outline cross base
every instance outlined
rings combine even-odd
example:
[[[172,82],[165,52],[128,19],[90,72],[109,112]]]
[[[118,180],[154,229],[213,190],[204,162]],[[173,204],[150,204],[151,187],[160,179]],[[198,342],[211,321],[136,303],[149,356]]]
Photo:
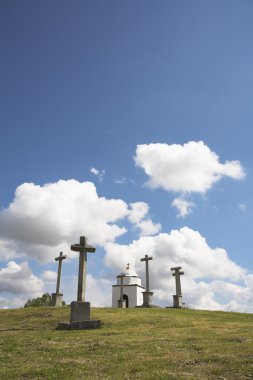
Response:
[[[173,307],[176,308],[181,308],[183,307],[182,296],[183,295],[173,295]]]
[[[51,306],[56,306],[61,307],[62,305],[63,298],[63,294],[59,293],[52,293],[52,299]]]
[[[90,302],[77,301],[73,301],[70,306],[71,306],[70,317],[70,323],[64,322],[59,322],[58,325],[57,330],[73,330],[88,329],[92,329],[101,327],[101,321],[99,320],[91,320],[90,315]]]
[[[76,321],[68,323],[66,322],[59,322],[57,328],[55,329],[60,330],[74,330],[91,329],[100,328],[101,326],[101,321],[99,320],[89,320],[85,321]]]
[[[126,300],[118,300],[118,308],[126,308]]]
[[[70,322],[78,322],[90,320],[90,302],[76,301],[72,301],[74,302],[71,302]]]
[[[153,292],[145,291],[141,294],[143,294],[143,303],[142,307],[151,307],[153,299]]]

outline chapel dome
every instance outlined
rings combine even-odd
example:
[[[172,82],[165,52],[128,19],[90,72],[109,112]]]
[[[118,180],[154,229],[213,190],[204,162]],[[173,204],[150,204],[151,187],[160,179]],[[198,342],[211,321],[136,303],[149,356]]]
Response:
[[[137,273],[134,271],[130,269],[130,264],[127,264],[127,268],[126,268],[125,272],[121,272],[119,276],[132,277],[138,277]]]

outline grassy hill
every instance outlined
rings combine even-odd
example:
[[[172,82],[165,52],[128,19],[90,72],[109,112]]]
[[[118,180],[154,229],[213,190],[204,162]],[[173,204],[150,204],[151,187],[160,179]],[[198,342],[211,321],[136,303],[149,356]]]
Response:
[[[92,318],[99,319],[104,323],[100,330],[60,331],[55,330],[58,321],[69,321],[69,308],[40,307],[14,310],[0,310],[0,379],[76,379],[195,379],[253,379],[253,315],[247,314],[186,310],[164,309],[126,309],[96,308],[92,309]]]

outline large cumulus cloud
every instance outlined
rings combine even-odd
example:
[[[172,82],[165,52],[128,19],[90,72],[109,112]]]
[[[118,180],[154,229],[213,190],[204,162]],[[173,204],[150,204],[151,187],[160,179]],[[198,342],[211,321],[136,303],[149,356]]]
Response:
[[[146,144],[138,145],[136,149],[135,160],[136,166],[142,168],[148,177],[147,186],[154,189],[161,188],[167,191],[179,193],[180,197],[176,198],[172,203],[172,206],[176,207],[178,211],[178,217],[184,217],[190,213],[195,204],[185,199],[185,196],[194,193],[199,193],[204,194],[213,187],[213,185],[223,177],[228,177],[237,180],[242,180],[245,176],[245,171],[239,161],[228,161],[221,163],[217,154],[201,141],[192,141],[183,145],[175,144],[170,145],[161,143]]]
[[[142,168],[149,177],[148,185],[153,188],[160,187],[168,191],[181,192],[195,192],[204,193],[208,190],[219,180],[225,176],[238,180],[244,179],[245,173],[239,161],[226,161],[224,164],[220,162],[217,154],[210,150],[210,148],[201,141],[197,142],[192,141],[183,145],[175,144],[171,145],[158,143],[156,144],[145,144],[137,146],[135,159],[136,165]]]
[[[144,210],[136,222],[136,216],[131,216],[132,214],[136,215],[136,208],[134,203],[129,207],[127,203],[120,199],[109,199],[99,196],[93,183],[89,182],[81,183],[75,180],[61,180],[57,182],[41,186],[30,183],[24,183],[16,189],[15,198],[8,208],[0,211],[0,259],[9,259],[15,257],[34,257],[43,262],[50,261],[57,252],[69,250],[69,245],[82,235],[86,235],[90,243],[102,246],[109,241],[113,241],[128,230],[118,224],[120,220],[127,218],[135,224],[145,220],[148,212],[148,206],[143,202],[141,208]],[[152,222],[148,218],[149,228],[153,227]],[[145,229],[144,225],[141,231]]]
[[[33,274],[27,262],[17,263],[15,261],[11,261],[6,264],[6,266],[0,269],[0,307],[20,307],[24,305],[28,298],[32,298],[40,296],[44,292],[45,286],[43,280]]]
[[[128,262],[137,272],[143,278],[145,278],[144,270],[144,266],[140,259],[146,254],[153,255],[153,260],[150,264],[150,282],[155,292],[156,302],[164,304],[171,304],[172,300],[172,295],[175,291],[174,279],[169,268],[180,265],[184,268],[185,274],[182,279],[182,287],[185,300],[188,306],[196,308],[207,309],[218,309],[240,311],[253,311],[252,283],[251,276],[247,274],[245,270],[230,259],[226,251],[221,248],[211,248],[204,237],[199,232],[183,226],[180,230],[174,230],[169,233],[161,233],[156,236],[142,237],[128,245],[121,245],[114,243],[107,243],[106,248],[105,264],[120,272]]]

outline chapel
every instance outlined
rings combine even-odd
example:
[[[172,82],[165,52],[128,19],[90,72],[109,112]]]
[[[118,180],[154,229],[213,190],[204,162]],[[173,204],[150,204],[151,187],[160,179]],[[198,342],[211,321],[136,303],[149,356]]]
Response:
[[[117,309],[118,305],[118,301],[120,298],[120,292],[121,278],[123,275],[123,298],[126,302],[126,307],[132,308],[138,306],[142,306],[143,302],[143,293],[145,289],[141,284],[141,280],[138,276],[134,271],[130,269],[130,265],[128,264],[125,272],[121,272],[117,277],[117,284],[112,286],[112,307]]]

